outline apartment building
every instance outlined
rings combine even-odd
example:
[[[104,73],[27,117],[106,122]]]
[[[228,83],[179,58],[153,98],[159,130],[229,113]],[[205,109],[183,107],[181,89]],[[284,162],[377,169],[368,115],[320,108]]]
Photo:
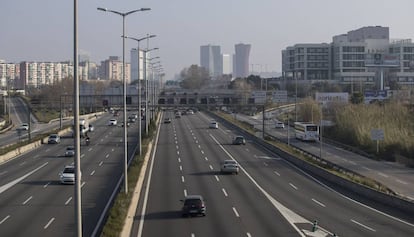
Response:
[[[376,26],[369,26],[361,28],[347,32],[349,33],[333,36],[331,43],[311,44],[298,44],[288,47],[282,51],[282,68],[283,76],[288,79],[313,80],[333,80],[345,84],[374,84],[380,82],[383,88],[383,77],[387,80],[394,80],[401,84],[414,84],[414,44],[409,40],[390,40],[388,27]]]
[[[375,55],[385,55],[388,53],[389,41],[389,27],[373,26],[368,26],[356,30],[350,31],[346,34],[335,36],[334,35],[332,44],[333,58],[333,79],[343,83],[374,83],[374,81],[377,76],[380,65],[373,62]]]
[[[221,52],[221,47],[216,45],[212,45],[208,45],[200,46],[200,66],[203,67],[209,71],[211,77],[216,78],[222,75],[223,73],[223,60]]]
[[[329,80],[332,71],[331,64],[331,45],[324,43],[319,44],[297,44],[293,46],[288,47],[282,51],[282,71],[285,77],[286,78],[304,80]]]
[[[233,77],[238,78],[244,78],[248,76],[249,74],[249,57],[251,48],[251,44],[245,44],[241,43],[235,45],[235,54],[233,57]]]
[[[0,62],[0,88],[5,88],[9,87],[10,88],[14,88],[15,80],[17,78],[19,78],[20,70],[20,68],[18,64]]]
[[[106,60],[101,62],[100,75],[100,79],[103,80],[114,80],[123,81],[122,73],[123,63],[121,59],[120,61],[118,56],[111,56]],[[125,79],[127,83],[130,83],[130,74],[131,76],[130,69],[130,63],[125,63]]]
[[[389,50],[389,55],[393,56],[393,60],[399,61],[398,67],[390,68],[391,74],[390,72],[390,77],[395,80],[400,84],[405,84],[414,85],[414,44],[411,39],[406,39],[404,40],[395,40],[390,43]]]

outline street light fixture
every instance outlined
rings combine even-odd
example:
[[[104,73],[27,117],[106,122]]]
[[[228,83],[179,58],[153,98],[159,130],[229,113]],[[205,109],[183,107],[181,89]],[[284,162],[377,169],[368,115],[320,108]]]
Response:
[[[158,101],[159,97],[158,98],[159,90],[160,86],[161,88],[160,77],[161,79],[161,74],[163,71],[163,69],[160,61],[159,61],[155,63],[160,63],[154,66],[153,67],[153,71],[155,74],[155,76],[153,80],[153,87],[154,85],[153,94],[153,100],[154,102]]]
[[[143,40],[151,38],[156,37],[156,35],[147,35],[146,37],[138,38],[126,36],[124,36],[125,38],[133,40],[137,42],[137,59],[138,57],[137,66],[137,75],[138,83],[137,81],[138,105],[138,115],[139,120],[138,127],[139,149],[139,155],[142,155],[142,134],[141,121],[142,123],[141,116],[141,92],[140,73],[140,68],[139,70],[140,62],[140,53],[139,42]]]
[[[154,119],[155,117],[155,104],[156,98],[155,91],[156,93],[155,84],[154,72],[155,66],[153,66],[161,63],[161,61],[156,61],[158,62],[150,62],[151,70],[151,80],[150,85],[151,99],[153,106],[153,107],[151,110],[151,119]],[[150,58],[149,61],[151,61],[155,59],[159,59],[161,57],[153,57],[155,58]],[[158,66],[160,66],[159,64]]]
[[[145,121],[146,135],[148,135],[148,130],[149,120],[147,114],[148,116],[148,87],[147,72],[147,60],[146,56],[148,52],[160,49],[158,48],[151,48],[153,49],[149,49],[143,50],[144,54],[144,60],[143,58],[144,66],[144,72],[145,90]]]
[[[126,99],[127,89],[125,75],[125,37],[122,37],[123,41],[122,43],[123,47],[122,55],[123,59],[122,58],[123,64],[122,70],[123,84],[123,107],[124,111],[123,116],[124,116],[123,120],[124,128],[124,183],[125,193],[128,193],[128,187],[127,166],[128,161],[127,154],[127,130]],[[122,36],[125,36],[125,17],[133,13],[140,11],[144,11],[151,10],[150,8],[142,8],[134,10],[127,12],[120,12],[108,9],[109,8],[104,8],[98,7],[97,10],[114,13],[115,14],[122,16],[123,27],[123,31]]]

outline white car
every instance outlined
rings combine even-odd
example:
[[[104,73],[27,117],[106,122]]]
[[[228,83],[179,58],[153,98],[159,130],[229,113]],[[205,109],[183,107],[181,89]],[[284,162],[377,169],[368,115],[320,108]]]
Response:
[[[237,162],[238,161],[232,160],[224,160],[221,164],[221,172],[224,173],[233,173],[238,174],[239,172],[239,166]]]
[[[285,126],[283,122],[277,121],[275,124],[275,128],[283,128],[281,129],[285,128]]]
[[[23,131],[28,131],[29,129],[29,124],[27,123],[22,123],[19,128],[16,129]]]
[[[108,123],[109,126],[116,126],[117,124],[117,120],[115,119],[110,119]]]
[[[72,165],[68,165],[66,166],[65,166],[63,171],[59,173],[60,178],[60,182],[63,184],[74,184],[75,182],[75,167]]]
[[[216,121],[212,121],[209,126],[209,128],[216,129],[218,129],[218,123]]]

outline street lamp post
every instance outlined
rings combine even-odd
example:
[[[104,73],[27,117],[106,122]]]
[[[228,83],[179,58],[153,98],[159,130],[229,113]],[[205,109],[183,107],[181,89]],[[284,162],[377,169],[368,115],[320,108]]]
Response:
[[[156,35],[147,35],[146,37],[138,38],[130,37],[126,36],[124,37],[128,39],[135,40],[137,43],[137,59],[138,57],[137,66],[137,71],[138,71],[137,75],[138,81],[137,80],[138,96],[138,117],[139,121],[138,126],[139,149],[139,155],[142,155],[142,132],[141,121],[142,123],[141,116],[141,92],[140,73],[140,68],[139,70],[140,62],[140,53],[139,42],[146,39],[156,37]]]
[[[155,91],[154,74],[154,65],[162,62],[159,61],[155,62],[152,63],[151,61],[155,59],[159,59],[161,57],[154,57],[149,59],[150,63],[149,63],[151,67],[150,79],[149,84],[150,88],[149,89],[149,93],[151,93],[151,100],[150,100],[153,106],[153,107],[151,110],[151,119],[154,119],[155,107]]]
[[[113,13],[122,16],[123,30],[122,36],[123,42],[122,41],[123,49],[122,53],[123,61],[122,73],[123,83],[123,107],[124,111],[123,116],[124,116],[123,120],[124,128],[124,185],[125,193],[128,193],[128,187],[127,166],[128,161],[127,154],[127,130],[126,99],[127,90],[125,74],[125,21],[125,17],[133,13],[140,11],[146,11],[151,9],[149,8],[142,8],[134,10],[127,12],[120,12],[112,10],[106,8],[102,8],[98,7],[97,9],[101,11],[104,11]]]
[[[161,65],[156,65],[158,66],[153,69],[155,73],[156,78],[155,76],[154,78],[153,85],[154,85],[153,92],[153,99],[154,103],[158,101],[159,97],[158,96],[160,85],[160,76],[163,69]],[[160,109],[157,107],[158,110],[157,111]]]
[[[79,117],[79,88],[78,65],[78,25],[77,27],[78,19],[78,5],[77,0],[74,0],[74,50],[73,54],[74,60],[74,96],[73,100],[74,106],[74,139],[75,157],[74,156],[75,169],[75,218],[77,229],[77,236],[80,237],[82,236],[82,224],[81,193],[81,180],[80,154]]]
[[[145,121],[146,135],[148,135],[148,127],[149,123],[148,116],[148,87],[147,72],[147,60],[146,56],[148,52],[155,50],[157,50],[160,48],[151,48],[153,49],[149,49],[143,50],[144,53],[143,57],[144,56],[143,62],[144,64],[144,70],[143,75],[144,73],[145,91]]]

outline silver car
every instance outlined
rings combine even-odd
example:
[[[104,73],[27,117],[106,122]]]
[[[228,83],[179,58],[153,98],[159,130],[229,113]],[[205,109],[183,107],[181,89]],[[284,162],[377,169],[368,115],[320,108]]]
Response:
[[[48,139],[48,144],[56,144],[60,143],[60,136],[57,134],[51,134]]]
[[[233,173],[238,174],[239,172],[239,166],[237,162],[238,161],[232,160],[224,160],[221,164],[221,172],[224,173]]]
[[[75,182],[75,167],[72,165],[68,165],[66,166],[65,166],[63,171],[59,173],[60,178],[60,182],[63,184],[74,184]]]

